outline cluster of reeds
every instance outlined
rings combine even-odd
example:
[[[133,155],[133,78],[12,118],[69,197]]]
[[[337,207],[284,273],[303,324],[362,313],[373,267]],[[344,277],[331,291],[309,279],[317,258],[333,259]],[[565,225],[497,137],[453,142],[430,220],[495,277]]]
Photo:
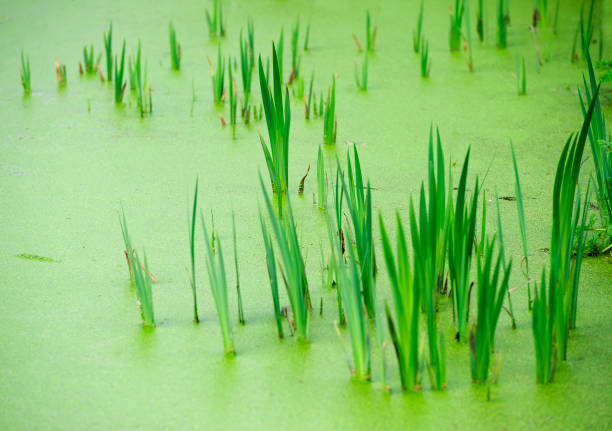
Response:
[[[450,12],[450,19],[449,42],[450,51],[460,51],[462,30],[463,17],[465,8],[464,4],[464,0],[454,0],[454,4]]]
[[[358,88],[363,91],[367,91],[368,71],[368,55],[366,54],[363,61],[361,68],[361,79],[359,74],[357,60],[355,60],[355,81]]]
[[[60,64],[58,59],[56,59],[55,63],[56,73],[59,87],[65,87],[67,83],[66,67],[64,64]]]
[[[499,0],[497,10],[496,20],[497,22],[497,47],[500,49],[505,49],[507,45],[507,17],[506,13],[507,3],[510,0]]]
[[[112,81],[113,64],[112,49],[112,21],[109,25],[108,33],[105,32],[103,36],[104,42],[104,46],[106,59],[107,79],[109,83]]]
[[[84,70],[86,74],[95,74],[98,67],[100,55],[97,60],[94,60],[94,48],[92,43],[88,52],[87,47],[88,46],[84,46],[83,51],[83,64],[79,63],[79,68],[81,75]]]
[[[209,30],[209,34],[210,38],[225,37],[225,30],[223,20],[223,15],[222,0],[213,0],[212,15],[207,8],[206,11],[206,18]]]
[[[413,47],[415,54],[419,54],[421,47],[422,35],[423,13],[424,4],[423,0],[421,2],[418,16],[417,17],[416,30],[413,30]]]
[[[524,56],[521,58],[520,63],[517,55],[516,60],[516,67],[517,89],[518,95],[526,95],[526,77],[525,60]]]
[[[247,26],[248,34],[246,40],[244,38],[243,40],[242,29],[240,33],[240,66],[244,99],[243,97],[242,114],[247,124],[249,120],[249,102],[251,90],[252,77],[255,65],[254,62],[254,29],[252,21],[249,19]]]
[[[272,185],[273,192],[281,194],[287,190],[288,184],[288,161],[290,118],[290,103],[288,89],[285,87],[285,100],[283,104],[282,86],[279,63],[275,47],[273,44],[273,90],[269,88],[268,81],[264,72],[260,55],[259,60],[259,79],[270,144],[269,150],[261,134],[260,139]]]
[[[124,39],[121,54],[121,60],[119,64],[117,57],[115,55],[114,74],[115,78],[114,83],[114,98],[116,103],[120,103],[122,102],[127,81],[124,81],[125,52],[125,48],[126,44]]]
[[[377,32],[377,26],[372,27],[369,9],[366,13],[366,52],[373,52],[375,47],[376,38]],[[353,33],[353,38],[359,52],[364,51],[356,35]]]
[[[148,80],[148,69],[146,59],[143,69],[141,58],[141,44],[139,40],[137,53],[133,71],[133,76],[135,81],[135,85],[137,105],[141,118],[142,118],[147,114],[152,115],[152,102],[151,89]]]
[[[209,64],[212,82],[213,93],[214,103],[218,105],[223,104],[225,97],[224,89],[225,69],[225,61],[221,54],[221,47],[219,43],[218,47],[217,60],[217,65],[216,70],[213,65],[212,61],[209,56],[207,59]]]
[[[171,59],[172,69],[177,70],[181,69],[180,68],[181,54],[181,50],[180,43],[177,42],[176,33],[173,23],[170,20],[169,27],[169,38]]]
[[[279,254],[279,262],[281,273],[286,289],[292,312],[292,316],[288,318],[300,341],[307,341],[311,306],[307,279],[293,214],[288,196],[286,200],[287,207],[282,216],[273,208],[273,204],[260,175],[260,182],[264,198],[266,210]],[[267,251],[268,266],[271,282],[277,323],[280,337],[282,334],[281,318],[278,299],[278,290],[276,274],[276,262],[270,236],[263,220],[263,216],[260,211],[261,224]],[[283,205],[279,200],[278,204]]]
[[[431,61],[429,58],[429,49],[427,40],[423,36],[420,46],[420,69],[422,78],[428,78],[430,71]]]
[[[30,64],[29,57],[25,57],[22,49],[21,54],[21,67],[20,72],[21,82],[24,89],[24,94],[29,95],[31,92],[31,81]]]
[[[335,77],[332,77],[332,85],[329,91],[327,99],[325,103],[324,114],[323,144],[330,145],[335,144],[336,140],[337,126],[337,122],[335,114]],[[322,100],[320,103],[320,107],[322,107]]]
[[[569,330],[575,327],[580,273],[584,244],[585,220],[589,203],[589,189],[587,188],[586,199],[582,203],[580,188],[578,183],[583,153],[590,128],[591,119],[595,108],[600,87],[596,87],[579,133],[571,135],[565,144],[558,163],[553,190],[553,219],[551,237],[549,278],[547,283],[544,270],[542,274],[540,289],[536,289],[532,317],[532,325],[536,355],[536,378],[538,383],[547,383],[553,380],[557,357],[566,360]]]

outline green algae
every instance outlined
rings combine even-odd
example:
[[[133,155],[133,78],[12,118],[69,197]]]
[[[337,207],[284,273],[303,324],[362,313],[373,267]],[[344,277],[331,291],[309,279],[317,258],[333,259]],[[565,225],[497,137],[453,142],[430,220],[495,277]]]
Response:
[[[0,68],[0,109],[3,115],[0,174],[3,195],[0,262],[0,429],[102,429],[251,428],[368,429],[501,428],[510,429],[609,428],[612,418],[610,350],[612,335],[610,282],[612,266],[607,258],[584,259],[576,331],[571,333],[567,363],[558,368],[553,385],[536,386],[533,344],[523,276],[516,270],[510,280],[518,329],[502,313],[495,343],[502,355],[499,383],[492,387],[492,401],[487,404],[485,390],[471,386],[468,347],[454,343],[449,303],[441,303],[441,326],[446,335],[448,388],[446,392],[400,393],[399,373],[388,352],[390,395],[382,391],[374,369],[372,385],[349,382],[342,349],[333,330],[336,292],[313,285],[313,297],[324,297],[324,316],[312,315],[310,345],[295,343],[295,337],[277,338],[257,212],[260,195],[256,172],[266,169],[256,133],[265,131],[264,122],[237,126],[235,142],[219,127],[205,57],[216,54],[217,42],[209,42],[201,4],[134,2],[110,5],[89,1],[74,3],[59,1],[53,5],[17,2],[3,5],[4,68]],[[336,154],[343,161],[346,141],[360,142],[360,161],[372,184],[373,205],[389,227],[396,207],[406,221],[409,198],[426,174],[428,123],[438,122],[449,160],[456,160],[472,145],[471,173],[482,175],[491,164],[486,196],[514,196],[514,178],[508,141],[512,139],[519,158],[529,241],[530,267],[538,271],[550,258],[538,250],[549,245],[552,183],[556,161],[568,134],[579,127],[581,118],[576,89],[584,68],[567,60],[580,3],[562,6],[557,37],[550,39],[550,60],[537,75],[531,35],[523,29],[530,20],[532,1],[512,1],[507,51],[498,53],[491,36],[484,45],[474,44],[475,73],[469,74],[462,56],[448,54],[448,0],[428,1],[424,21],[433,67],[429,80],[421,81],[417,57],[398,53],[412,51],[407,25],[417,18],[398,1],[354,7],[351,2],[267,2],[224,2],[225,51],[237,56],[239,29],[250,14],[257,29],[257,50],[267,53],[281,26],[292,24],[298,11],[312,21],[308,52],[302,54],[302,67],[324,78],[336,73],[338,131],[337,146],[322,148],[326,166],[335,166]],[[213,302],[205,286],[200,286],[201,325],[192,325],[192,301],[184,268],[189,256],[184,244],[185,216],[191,203],[189,188],[199,174],[202,208],[215,207],[217,231],[230,240],[232,207],[236,212],[243,301],[249,324],[235,327],[236,359],[227,362],[222,355]],[[98,40],[111,18],[117,41],[126,38],[128,53],[134,53],[139,37],[147,54],[156,105],[155,115],[140,122],[134,103],[116,108],[111,91],[95,77],[77,76],[83,41]],[[115,220],[122,201],[130,216],[132,234],[146,245],[151,267],[161,282],[154,285],[157,330],[142,331]],[[318,243],[326,234],[324,216],[311,203],[317,182],[308,177],[302,197],[291,196],[310,279],[319,280]],[[296,184],[309,164],[315,165],[322,120],[304,121],[296,114],[291,137],[290,182]],[[375,55],[370,56],[368,93],[355,91],[352,32],[361,28],[367,6],[378,29]],[[507,255],[518,262],[522,254],[515,201],[501,200],[500,204]],[[166,27],[169,16],[181,28],[182,72],[171,73]],[[32,95],[24,99],[17,71],[21,46],[29,53],[32,76]],[[37,265],[12,257],[24,250],[43,250],[46,255],[61,256],[67,265]],[[526,57],[530,93],[523,97],[516,96],[515,51]],[[53,65],[55,57],[65,59],[71,85],[58,94]],[[382,272],[377,289],[386,298],[390,289]],[[198,95],[191,118],[192,78]],[[381,256],[379,231],[374,232],[376,252]],[[236,297],[230,295],[230,310],[235,310]],[[329,85],[320,78],[314,89]],[[17,170],[32,173],[26,176],[12,175]],[[490,15],[488,32],[495,32]]]

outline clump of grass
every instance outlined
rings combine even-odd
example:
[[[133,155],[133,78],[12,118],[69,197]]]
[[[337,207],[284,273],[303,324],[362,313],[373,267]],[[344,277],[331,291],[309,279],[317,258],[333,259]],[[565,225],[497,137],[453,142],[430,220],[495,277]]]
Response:
[[[306,273],[290,202],[287,196],[287,208],[282,219],[274,209],[260,175],[260,183],[264,197],[265,205],[280,256],[280,266],[281,272],[289,299],[293,316],[292,325],[297,333],[299,341],[307,341],[310,315],[310,298]],[[263,217],[260,212],[260,219]]]
[[[209,38],[225,37],[225,30],[223,20],[223,11],[222,4],[221,0],[213,0],[212,15],[206,8],[206,18],[209,30]]]
[[[319,209],[325,211],[327,208],[327,192],[325,170],[324,159],[322,149],[320,145],[318,150],[317,167],[317,173],[318,207]]]
[[[132,258],[132,263],[131,268],[134,278],[136,289],[138,305],[140,310],[143,326],[151,327],[155,327],[152,290],[151,281],[149,275],[149,270],[147,258],[145,252],[144,259],[144,269],[142,266],[136,252],[134,250]]]
[[[219,43],[218,47],[217,64],[216,70],[214,67],[210,57],[207,57],[210,69],[212,82],[214,103],[220,105],[224,103],[225,96],[224,89],[225,67],[225,61],[221,54],[221,47]]]
[[[419,325],[421,301],[421,292],[415,282],[408,253],[408,248],[403,226],[398,212],[396,212],[397,228],[397,263],[381,216],[379,214],[379,221],[384,255],[390,282],[395,315],[395,320],[388,304],[386,306],[386,315],[389,331],[399,365],[401,383],[403,390],[417,390],[421,387],[419,351]]]
[[[148,68],[145,60],[144,70],[143,71],[141,60],[141,43],[139,42],[135,65],[134,66],[134,74],[136,90],[136,99],[141,118],[142,118],[147,114],[152,115],[152,104],[151,89],[148,80]]]
[[[21,54],[21,67],[20,72],[21,82],[24,89],[24,94],[29,95],[31,92],[31,81],[30,64],[29,57],[25,57],[22,49]]]
[[[292,68],[290,77],[288,81],[290,85],[294,81],[292,80],[299,78],[300,74],[300,67],[301,57],[299,51],[299,35],[300,21],[298,16],[295,25],[292,30],[291,50]]]
[[[272,185],[273,192],[281,194],[287,190],[288,184],[288,160],[290,120],[290,105],[288,89],[285,87],[285,101],[283,106],[282,86],[279,63],[276,50],[273,44],[273,91],[269,89],[268,81],[263,71],[261,55],[259,59],[259,79],[270,144],[270,148],[267,147],[261,134],[260,139]]]
[[[500,49],[505,49],[507,45],[507,28],[506,5],[507,0],[499,0],[498,5],[496,19],[497,17],[497,47]]]
[[[228,75],[229,73],[228,82],[229,89],[230,121],[230,126],[232,130],[232,136],[235,140],[236,134],[237,112],[237,94],[236,85],[233,77],[231,63],[231,61],[228,57]]]
[[[235,351],[231,329],[229,313],[226,275],[221,242],[219,238],[213,235],[209,236],[203,214],[201,214],[201,221],[203,229],[207,253],[207,267],[211,289],[217,311],[223,339],[224,348],[226,356],[235,356]]]
[[[172,69],[176,70],[180,70],[181,50],[180,43],[177,42],[176,33],[173,23],[170,20],[169,27],[169,37],[170,49],[171,57]]]
[[[109,25],[108,33],[105,32],[103,36],[104,38],[104,44],[106,59],[107,77],[109,84],[112,80],[113,65],[112,48],[112,21]]]
[[[327,145],[335,144],[336,140],[337,126],[337,122],[335,114],[335,77],[332,76],[332,85],[325,103],[324,120],[323,143]],[[321,109],[323,104],[321,100]]]
[[[526,95],[526,77],[525,60],[524,56],[522,57],[520,63],[517,55],[516,62],[517,89],[518,95]]]
[[[240,287],[239,272],[238,262],[237,245],[236,233],[235,218],[234,212],[232,210],[232,229],[233,239],[234,257],[236,280],[237,299],[238,307],[238,320],[241,325],[245,325],[246,321],[245,320]]]
[[[115,55],[114,77],[115,75],[114,88],[115,103],[121,103],[123,99],[125,88],[127,83],[128,82],[124,81],[125,49],[126,44],[124,39],[123,43],[121,55],[121,61],[119,64],[116,56]]]
[[[87,47],[88,46],[84,46],[83,51],[83,61],[84,69],[87,74],[93,74],[96,72],[96,68],[97,62],[94,61],[94,48],[92,43],[88,52]],[[83,72],[83,67],[79,63],[79,67],[82,75]]]
[[[424,8],[424,4],[423,0],[421,1],[419,12],[417,19],[416,30],[413,30],[413,47],[415,54],[419,53],[421,48],[422,34],[423,12]]]
[[[422,78],[428,78],[430,71],[431,61],[429,58],[429,51],[428,44],[427,40],[423,37],[421,42],[420,53],[420,66],[421,74]]]
[[[494,255],[495,237],[491,241],[487,240],[482,244],[483,256],[483,262],[477,259],[477,318],[470,335],[471,367],[472,378],[473,382],[478,384],[495,382],[496,376],[489,380],[492,356],[494,349],[495,332],[503,304],[504,296],[507,292],[511,266],[511,262],[506,265],[502,266],[502,258],[501,243],[496,260]],[[503,276],[500,280],[500,274],[503,269]]]
[[[361,77],[360,79],[358,68],[357,60],[355,60],[355,81],[358,88],[363,91],[367,91],[368,71],[368,55],[365,55],[361,68]]]
[[[58,59],[56,59],[55,63],[57,79],[58,81],[58,85],[61,87],[65,87],[67,83],[66,67],[64,64],[60,64]]]
[[[366,13],[366,52],[373,52],[375,46],[377,31],[377,27],[372,28],[370,14],[369,9]],[[357,47],[358,51],[364,51],[356,35],[353,33],[353,38]]]
[[[194,317],[193,319],[194,323],[199,323],[198,308],[197,303],[196,280],[195,257],[195,237],[196,217],[197,209],[198,187],[199,180],[197,178],[196,180],[192,210],[192,214],[190,222],[189,237],[190,255],[191,271],[189,275],[193,299],[193,309]]]
[[[449,43],[450,51],[460,51],[462,28],[464,9],[465,10],[464,0],[454,0],[454,5],[450,12],[450,22]]]
[[[470,279],[470,273],[473,254],[477,211],[479,185],[477,177],[470,202],[468,199],[466,191],[470,151],[468,150],[465,157],[458,186],[455,206],[451,207],[451,218],[448,247],[448,257],[454,317],[457,330],[457,339],[461,342],[467,341],[471,286]]]

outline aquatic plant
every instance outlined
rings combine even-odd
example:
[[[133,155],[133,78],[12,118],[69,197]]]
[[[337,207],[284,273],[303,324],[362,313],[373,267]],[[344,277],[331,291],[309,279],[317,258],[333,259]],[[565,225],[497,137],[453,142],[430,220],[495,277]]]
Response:
[[[60,64],[58,59],[56,59],[55,63],[57,79],[58,81],[58,85],[61,87],[65,87],[67,83],[66,67],[64,64]]]
[[[518,95],[526,95],[526,79],[525,60],[524,55],[521,59],[520,63],[517,55],[516,62],[516,67],[517,87]]]
[[[226,275],[221,242],[219,238],[214,236],[214,230],[212,236],[209,236],[203,214],[201,212],[201,220],[204,236],[204,242],[206,246],[207,254],[207,259],[206,261],[210,284],[220,324],[223,340],[224,348],[226,356],[235,356],[235,351],[231,329],[229,314],[227,286]]]
[[[124,39],[121,54],[121,61],[119,64],[116,55],[115,57],[114,74],[115,78],[114,85],[114,96],[116,104],[122,102],[125,89],[127,83],[128,82],[124,81],[125,49],[126,44]]]
[[[507,30],[506,7],[506,2],[510,0],[499,0],[498,5],[496,19],[497,17],[497,47],[500,49],[505,49],[507,45]]]
[[[284,27],[281,27],[281,29],[279,37],[279,41],[277,45],[277,54],[279,69],[279,74],[281,83],[283,83],[283,67],[284,61],[283,63],[284,43]],[[266,73],[266,77],[270,76],[268,75],[270,74]]]
[[[357,60],[355,60],[355,81],[358,88],[363,91],[367,91],[368,69],[368,55],[365,55],[364,58],[361,69],[361,77],[360,79],[359,74]]]
[[[223,11],[222,4],[221,0],[213,0],[212,15],[207,8],[206,11],[206,18],[209,30],[209,38],[225,37],[225,30],[223,20]]]
[[[149,275],[149,270],[147,258],[145,252],[144,259],[144,268],[142,265],[138,257],[137,252],[133,251],[131,269],[134,276],[134,280],[136,288],[137,300],[141,315],[143,326],[155,327],[152,290],[151,281]]]
[[[496,192],[497,225],[497,237],[499,245],[499,253],[501,257],[501,261],[502,267],[506,268],[506,260],[505,256],[503,235],[501,219],[501,214],[499,202],[499,198]],[[512,301],[509,287],[506,291],[507,292],[508,306],[506,310],[510,316],[511,320],[512,329],[516,329],[516,321],[513,309]],[[485,231],[485,227],[483,222],[482,230]],[[481,241],[482,244],[487,244],[483,241]],[[485,206],[483,203],[483,209]],[[483,197],[484,199],[484,192]]]
[[[151,89],[148,82],[148,70],[146,61],[145,60],[144,71],[142,70],[141,57],[141,44],[139,40],[136,60],[134,67],[134,73],[137,105],[140,113],[141,118],[143,118],[145,114],[152,114],[152,104]]]
[[[218,43],[217,64],[216,70],[209,56],[207,59],[209,64],[212,82],[213,93],[214,103],[219,105],[224,103],[225,96],[224,89],[225,67],[225,61],[221,54],[221,47]]]
[[[465,20],[465,41],[464,48],[467,53],[467,63],[469,71],[473,73],[473,56],[471,35],[470,12],[469,6],[470,4],[469,0],[464,2]]]
[[[198,308],[197,303],[196,280],[195,257],[195,237],[196,217],[197,209],[198,187],[199,180],[197,177],[196,180],[192,210],[192,214],[190,223],[189,236],[190,255],[191,271],[189,274],[190,283],[193,299],[193,309],[194,317],[193,319],[194,323],[199,323]]]
[[[314,71],[313,71],[311,75],[311,76],[308,93],[308,97],[306,99],[306,95],[304,95],[305,113],[305,119],[308,120],[310,119],[310,114],[311,110],[313,93]],[[314,113],[316,116],[316,108],[315,106]],[[315,105],[316,103],[316,98],[315,100]]]
[[[479,39],[482,43],[484,40],[484,0],[478,0],[477,18],[476,29]]]
[[[106,60],[107,75],[107,79],[109,83],[112,81],[112,69],[113,65],[112,48],[112,22],[110,22],[109,27],[108,33],[105,32],[103,36],[104,40],[104,44]]]
[[[413,30],[413,47],[415,54],[419,54],[420,50],[422,38],[422,32],[423,14],[424,2],[425,1],[421,0],[420,6],[419,13],[417,17],[416,30]]]
[[[309,42],[310,32],[311,22],[309,21],[306,28],[305,33],[303,48],[304,51],[308,51],[309,49]]]
[[[119,220],[125,247],[124,252],[129,272],[130,280],[131,284],[135,284],[134,275],[132,271],[133,259],[133,255],[134,251],[129,234],[128,227],[125,214],[122,209],[122,217],[119,218]]]
[[[272,239],[266,227],[266,224],[260,212],[260,221],[266,252],[266,265],[269,277],[273,302],[276,325],[279,339],[284,337],[281,312],[278,289],[278,281],[276,267],[276,263]]]
[[[291,51],[292,66],[291,73],[290,77],[288,81],[290,85],[294,81],[292,80],[299,78],[299,73],[301,58],[300,56],[298,42],[299,44],[299,33],[300,21],[298,16],[295,26],[292,30]]]
[[[372,29],[370,14],[369,9],[366,13],[366,52],[373,52],[376,40],[377,28],[376,26]],[[364,51],[356,35],[353,33],[353,38],[359,52]]]
[[[237,242],[236,232],[235,217],[233,210],[232,213],[232,227],[233,241],[234,257],[236,280],[237,301],[238,307],[238,320],[241,325],[243,325],[247,322],[245,320],[243,306],[241,293],[240,286],[239,269],[238,265]]]
[[[424,36],[421,42],[420,53],[420,65],[421,75],[423,79],[429,77],[431,62],[429,58],[428,51],[428,43]]]
[[[25,57],[22,49],[21,54],[21,67],[20,72],[21,82],[24,89],[24,94],[29,95],[31,92],[31,81],[30,64],[29,57]]]
[[[172,21],[170,21],[169,26],[169,38],[170,48],[172,67],[175,70],[180,70],[181,50],[180,43],[177,42],[176,36],[176,32]]]
[[[252,24],[249,20],[249,37],[244,41],[242,34],[242,29],[240,32],[240,63],[242,83],[244,96],[243,107],[243,116],[246,116],[246,112],[248,108],[251,89],[252,78],[254,67],[252,56],[252,49],[250,45],[253,36],[252,33]]]
[[[397,234],[397,264],[381,215],[379,215],[379,222],[385,261],[390,281],[395,319],[387,303],[385,310],[390,336],[394,346],[399,368],[402,388],[406,390],[415,390],[420,389],[421,381],[420,374],[419,325],[421,302],[421,291],[415,282],[408,252],[408,248],[403,226],[398,212],[396,212]]]
[[[502,253],[500,244],[496,260],[494,254],[495,236],[490,241],[486,239],[482,247],[483,253],[483,262],[477,258],[477,317],[470,334],[471,370],[473,382],[481,384],[489,381],[489,373],[491,362],[491,356],[494,350],[495,331],[502,308],[504,297],[507,291],[511,267],[511,261],[506,265],[502,266]],[[503,270],[503,278],[499,276]],[[492,380],[496,380],[494,375]]]
[[[337,123],[335,113],[335,77],[332,76],[332,85],[325,103],[324,119],[323,142],[324,144],[329,145],[335,144],[336,140],[337,127]]]
[[[230,122],[230,126],[232,130],[232,136],[235,140],[236,133],[237,111],[237,94],[236,85],[233,77],[231,63],[231,61],[228,57],[228,84],[229,88]]]
[[[288,184],[288,160],[290,120],[290,103],[288,89],[285,87],[285,101],[283,107],[283,102],[281,78],[277,53],[273,44],[273,91],[269,89],[268,81],[263,71],[261,56],[259,58],[259,79],[270,144],[269,150],[261,134],[260,139],[272,185],[273,192],[281,194],[287,190]]]
[[[461,32],[463,20],[463,16],[465,8],[464,4],[464,0],[454,0],[454,5],[450,11],[450,19],[449,42],[449,46],[451,52],[460,50],[461,40]]]
[[[85,71],[87,74],[91,74],[95,73],[96,69],[94,61],[94,49],[92,43],[88,52],[87,47],[88,46],[84,46],[83,51],[83,62]],[[80,67],[82,74],[82,68]]]
[[[550,285],[547,287],[546,273],[543,268],[539,290],[536,283],[532,315],[532,331],[534,339],[534,346],[536,361],[536,379],[537,383],[545,384],[553,381],[556,367],[557,353],[557,348],[554,337],[554,288],[550,288],[556,284],[556,275],[550,272]],[[547,292],[553,293],[552,297],[547,295]]]
[[[327,192],[325,170],[324,160],[321,146],[320,145],[318,150],[317,167],[317,179],[318,201],[318,209],[325,211],[327,208]]]
[[[270,197],[267,192],[260,174],[260,183],[268,216],[276,242],[280,257],[279,263],[293,315],[292,324],[300,341],[307,341],[310,315],[310,299],[306,274],[294,219],[288,195],[286,202],[287,207],[282,219],[273,207]],[[260,219],[263,217],[260,212]]]

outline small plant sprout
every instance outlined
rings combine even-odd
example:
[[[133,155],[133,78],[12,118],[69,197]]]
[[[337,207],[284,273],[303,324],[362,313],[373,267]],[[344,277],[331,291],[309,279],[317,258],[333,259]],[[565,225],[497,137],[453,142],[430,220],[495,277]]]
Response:
[[[244,97],[243,102],[242,115],[246,118],[251,90],[252,77],[254,68],[254,64],[252,62],[252,53],[250,45],[250,38],[252,35],[250,31],[253,27],[249,27],[249,38],[245,40],[243,38],[241,29],[240,36],[240,64],[242,83]]]
[[[295,26],[292,30],[291,51],[292,67],[291,74],[288,83],[291,84],[293,80],[299,78],[300,74],[299,72],[301,59],[299,51],[299,35],[300,21],[298,16]]]
[[[366,13],[366,52],[373,52],[376,40],[377,30],[376,25],[372,30],[370,14],[369,9]],[[353,38],[359,52],[364,51],[356,35],[353,33]]]
[[[22,86],[23,86],[25,95],[29,95],[31,92],[31,81],[30,66],[29,57],[25,57],[22,49],[21,56],[21,68],[20,73]]]
[[[129,272],[130,280],[131,284],[134,284],[134,275],[132,271],[134,250],[132,246],[131,241],[129,234],[125,213],[122,210],[122,215],[119,219],[120,224],[122,232],[122,236],[124,241],[124,247],[125,245],[124,253]]]
[[[222,247],[220,239],[213,234],[209,237],[203,214],[201,212],[201,219],[204,235],[204,242],[206,246],[207,256],[207,267],[211,289],[218,316],[222,334],[224,347],[226,356],[235,356],[235,351],[231,329],[229,314],[227,285],[225,268]]]
[[[305,112],[305,119],[308,120],[310,119],[310,115],[312,106],[313,98],[313,90],[314,74],[314,70],[311,75],[311,76],[308,93],[308,97],[307,98],[305,94],[304,96]],[[313,111],[316,117],[316,107],[314,107]],[[316,103],[316,98],[315,100],[315,105]]]
[[[482,43],[484,40],[484,0],[478,0],[477,18],[476,29],[479,39]]]
[[[134,252],[133,254],[131,270],[134,275],[138,304],[140,309],[143,326],[151,327],[155,327],[151,279],[148,277],[149,271],[147,258],[145,252],[144,259],[144,268],[141,263],[136,252]]]
[[[361,79],[358,68],[357,60],[355,60],[355,81],[358,88],[362,91],[367,91],[368,69],[368,55],[365,55],[364,58],[361,69]]]
[[[87,74],[94,74],[96,71],[96,65],[94,61],[94,49],[92,43],[88,52],[87,47],[88,46],[84,46],[83,51],[83,59],[84,69]],[[79,65],[82,74],[83,68]]]
[[[144,71],[142,70],[141,55],[141,44],[139,40],[137,55],[134,70],[136,90],[136,99],[141,118],[144,118],[145,114],[152,115],[152,106],[151,89],[148,82],[147,62],[145,60]]]
[[[467,54],[467,65],[470,72],[473,72],[473,55],[471,35],[470,12],[469,6],[470,4],[469,0],[465,1],[464,0],[465,22],[465,33],[466,33],[464,45],[464,49]]]
[[[260,212],[260,220],[263,238],[266,250],[266,264],[270,281],[275,317],[277,327],[278,337],[283,338],[284,336],[282,324],[282,320],[279,297],[278,286],[278,281],[276,267],[276,263],[272,239],[266,227],[266,224]]]
[[[237,110],[237,94],[236,85],[233,77],[231,63],[231,61],[228,57],[228,79],[229,93],[230,115],[230,126],[232,130],[232,136],[235,140],[236,134]]]
[[[499,246],[499,253],[501,257],[501,263],[503,268],[507,267],[506,266],[506,260],[505,256],[503,235],[501,218],[501,214],[499,202],[499,198],[496,192],[497,225],[497,235]],[[508,307],[506,310],[509,315],[511,319],[512,329],[516,329],[516,320],[514,315],[512,301],[510,293],[510,289],[508,287],[507,291]],[[481,245],[484,251],[485,242],[481,240]],[[483,232],[485,227],[483,222]],[[483,197],[484,199],[484,192]],[[484,209],[484,203],[483,206]]]
[[[539,289],[536,283],[532,315],[532,330],[534,338],[534,346],[536,361],[536,381],[540,384],[545,384],[553,381],[556,367],[557,355],[557,347],[555,343],[554,331],[554,287],[547,286],[547,282],[545,270],[543,269]],[[553,286],[556,282],[556,275],[550,272],[550,282]],[[553,296],[547,295],[549,291]]]
[[[207,8],[206,13],[206,18],[209,30],[209,37],[212,39],[225,36],[225,30],[223,22],[223,15],[222,4],[221,0],[213,0],[212,15]]]
[[[420,52],[422,37],[423,12],[424,4],[424,0],[421,0],[421,2],[418,17],[417,16],[416,30],[413,30],[413,48],[416,55]]]
[[[483,263],[477,258],[477,318],[470,335],[471,369],[473,382],[479,384],[496,382],[496,375],[489,379],[491,360],[491,356],[494,351],[495,330],[502,308],[504,297],[508,288],[508,284],[511,266],[511,262],[506,266],[502,266],[502,251],[498,251],[496,260],[494,255],[495,237],[491,240],[486,240],[482,247],[483,253]],[[501,270],[504,274],[500,277]]]
[[[427,40],[423,37],[421,42],[420,53],[420,66],[421,74],[422,78],[428,78],[429,76],[431,61],[428,54],[429,53],[429,49]]]
[[[464,3],[465,0],[454,0],[454,5],[450,11],[450,21],[449,42],[450,52],[460,51],[462,30],[463,16],[465,8]]]
[[[303,49],[304,51],[308,51],[309,49],[309,40],[310,34],[311,22],[309,21],[306,27],[304,40]]]
[[[239,269],[238,264],[237,241],[235,221],[235,216],[232,210],[232,229],[233,239],[234,257],[236,280],[237,299],[238,307],[238,320],[241,325],[245,325],[246,321],[245,320],[243,307],[242,302],[242,298],[240,288]]]
[[[263,71],[261,56],[259,58],[259,79],[270,144],[269,150],[261,134],[260,139],[274,193],[284,194],[288,186],[288,161],[290,118],[290,103],[288,89],[285,87],[285,101],[283,106],[282,85],[278,59],[276,50],[273,44],[273,91],[269,89],[268,81]]]
[[[520,63],[517,55],[516,62],[516,67],[517,87],[518,95],[526,95],[526,77],[525,60],[524,56],[522,57]]]
[[[169,35],[170,51],[171,57],[172,69],[176,70],[180,70],[181,50],[180,43],[177,42],[176,33],[173,23],[170,20],[169,27]]]
[[[318,209],[325,211],[327,208],[327,192],[324,159],[321,145],[319,146],[318,153],[317,165],[318,205]]]
[[[414,281],[404,229],[398,212],[396,213],[397,225],[397,262],[381,216],[379,214],[379,221],[382,240],[383,252],[390,281],[395,319],[387,303],[386,308],[386,317],[392,342],[394,346],[399,367],[402,389],[407,390],[419,390],[421,386],[419,359],[420,354],[419,345],[419,325],[421,301],[421,292],[418,286]]]
[[[497,17],[497,47],[500,49],[505,49],[507,45],[507,18],[506,11],[507,7],[506,3],[510,0],[499,0],[498,3],[496,19]]]
[[[337,288],[342,298],[348,330],[351,342],[352,361],[349,355],[337,322],[335,322],[335,327],[344,348],[352,377],[357,380],[370,380],[371,376],[370,340],[368,319],[364,311],[361,287],[361,280],[359,267],[353,249],[349,246],[349,259],[346,265],[342,255],[341,246],[333,231],[332,224],[328,220],[328,230],[331,249],[331,263],[337,278]]]
[[[56,59],[55,63],[56,73],[59,87],[65,87],[67,82],[66,67],[64,64],[60,64],[58,59]]]
[[[325,104],[324,119],[323,144],[330,145],[335,144],[336,140],[337,126],[337,122],[335,114],[335,77],[332,76],[332,85],[330,90]]]
[[[199,180],[196,179],[192,212],[190,223],[189,235],[190,255],[191,271],[189,274],[190,283],[193,299],[193,309],[194,317],[193,319],[194,323],[199,323],[198,309],[197,304],[196,279],[195,260],[195,239],[196,217],[197,209],[198,187]]]
[[[292,312],[291,326],[297,331],[299,341],[307,341],[311,307],[305,268],[289,198],[287,195],[285,216],[281,218],[274,209],[269,195],[266,190],[260,174],[260,183],[264,197],[265,205],[280,256],[280,270],[284,281]],[[264,217],[260,213],[260,218]]]
[[[124,80],[125,52],[125,48],[126,44],[124,39],[121,54],[121,60],[119,64],[117,57],[115,56],[114,74],[115,78],[114,83],[114,90],[115,102],[118,104],[122,102],[127,81]]]
[[[214,67],[210,57],[207,57],[210,69],[212,82],[213,94],[214,102],[216,105],[220,105],[224,103],[225,96],[224,89],[225,67],[225,62],[221,54],[221,47],[219,43],[218,47],[217,64],[216,70]]]
[[[108,33],[105,32],[103,36],[104,40],[104,44],[106,60],[107,75],[107,79],[109,83],[112,81],[112,70],[113,66],[112,47],[112,21],[109,25]]]

